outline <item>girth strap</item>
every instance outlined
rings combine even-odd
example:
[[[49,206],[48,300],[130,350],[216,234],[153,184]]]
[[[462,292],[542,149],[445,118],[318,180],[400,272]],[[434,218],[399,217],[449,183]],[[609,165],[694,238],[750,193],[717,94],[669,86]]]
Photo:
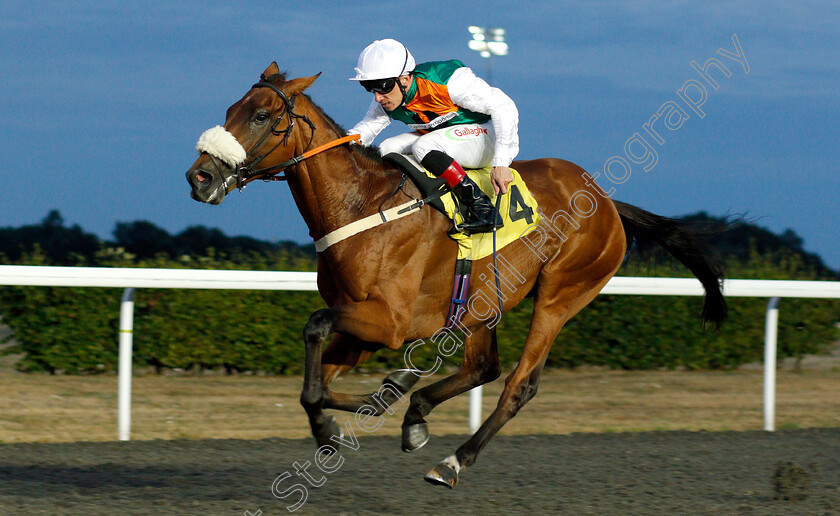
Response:
[[[315,246],[316,252],[322,252],[331,246],[359,233],[393,220],[401,218],[417,211],[422,207],[414,199],[402,204],[384,211],[380,211],[375,214],[368,216],[337,229],[327,234],[315,242]]]

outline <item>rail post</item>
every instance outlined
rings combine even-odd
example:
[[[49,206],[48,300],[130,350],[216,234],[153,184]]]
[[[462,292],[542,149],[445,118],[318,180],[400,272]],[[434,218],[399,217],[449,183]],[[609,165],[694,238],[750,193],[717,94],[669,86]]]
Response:
[[[482,386],[480,385],[470,390],[469,419],[469,428],[470,434],[474,434],[477,431],[481,424],[482,408]]]
[[[132,356],[133,336],[134,288],[129,287],[124,290],[121,302],[119,336],[118,395],[118,440],[123,441],[130,440],[131,408]]]
[[[772,297],[768,302],[765,320],[765,344],[764,371],[764,431],[774,431],[775,405],[777,346],[779,299],[778,297]]]

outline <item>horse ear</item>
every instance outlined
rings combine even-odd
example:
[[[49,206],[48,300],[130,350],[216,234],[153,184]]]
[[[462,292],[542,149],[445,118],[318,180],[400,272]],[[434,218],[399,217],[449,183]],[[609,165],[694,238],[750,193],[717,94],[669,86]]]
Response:
[[[279,73],[279,68],[276,62],[277,61],[273,61],[266,69],[261,76],[265,78],[270,77],[273,75],[278,75]]]
[[[300,93],[310,87],[321,74],[320,72],[313,76],[308,77],[304,77],[293,79],[289,81],[284,85],[284,89],[291,95]]]

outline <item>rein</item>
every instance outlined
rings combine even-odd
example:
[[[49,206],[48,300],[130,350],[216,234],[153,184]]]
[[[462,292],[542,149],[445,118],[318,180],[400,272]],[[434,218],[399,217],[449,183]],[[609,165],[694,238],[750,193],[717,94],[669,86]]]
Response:
[[[249,182],[259,178],[258,176],[267,174],[265,173],[274,169],[281,169],[273,173],[269,172],[269,177],[262,178],[263,181],[284,181],[288,179],[284,176],[280,176],[276,175],[284,169],[297,164],[306,159],[322,152],[351,141],[360,140],[360,134],[351,134],[332,141],[320,146],[305,152],[302,154],[275,166],[261,169],[251,173],[243,182],[243,186]]]

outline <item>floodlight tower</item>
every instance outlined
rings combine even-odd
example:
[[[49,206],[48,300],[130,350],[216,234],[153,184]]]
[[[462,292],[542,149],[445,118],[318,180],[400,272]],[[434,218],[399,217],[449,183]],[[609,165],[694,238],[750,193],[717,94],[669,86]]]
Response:
[[[472,34],[472,38],[469,42],[469,48],[479,52],[481,56],[488,59],[488,69],[487,82],[492,85],[492,60],[493,56],[504,56],[508,54],[508,45],[505,41],[505,29],[496,27],[490,28],[475,26],[469,26],[467,30]]]

